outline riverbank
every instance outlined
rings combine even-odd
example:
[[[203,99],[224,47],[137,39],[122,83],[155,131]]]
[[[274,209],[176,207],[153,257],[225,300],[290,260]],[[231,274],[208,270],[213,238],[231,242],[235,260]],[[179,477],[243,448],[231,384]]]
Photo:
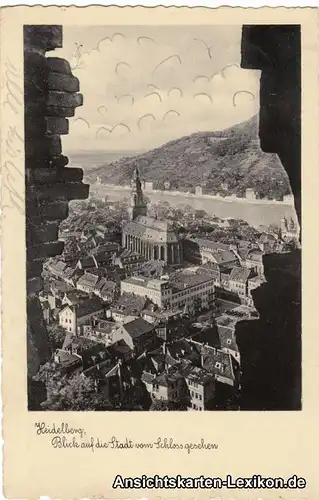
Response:
[[[235,195],[222,197],[224,196],[208,194],[198,194],[187,192],[179,191],[147,189],[146,187],[142,190],[149,195],[154,194],[160,194],[180,197],[202,199],[219,201],[222,200],[226,202],[237,202],[254,204],[261,205],[270,205],[277,204],[287,206],[294,206],[293,199],[286,201],[282,201],[266,199],[249,199],[235,196]],[[104,188],[118,190],[126,190],[130,193],[131,187],[126,185],[121,186],[109,184],[95,184],[94,187],[98,189],[100,186]]]
[[[279,225],[283,216],[296,220],[296,216],[293,204],[293,202],[282,202],[270,200],[250,200],[243,198],[238,198],[233,196],[224,198],[219,196],[209,195],[200,195],[175,191],[144,190],[145,195],[150,199],[151,203],[168,202],[173,208],[181,207],[187,204],[191,205],[196,210],[204,210],[208,215],[219,217],[223,219],[232,218],[239,218],[247,221],[252,226],[276,224]],[[97,196],[102,198],[106,196],[112,201],[118,201],[125,198],[129,198],[131,191],[131,186],[122,186],[107,184],[94,184],[90,186],[90,194]]]

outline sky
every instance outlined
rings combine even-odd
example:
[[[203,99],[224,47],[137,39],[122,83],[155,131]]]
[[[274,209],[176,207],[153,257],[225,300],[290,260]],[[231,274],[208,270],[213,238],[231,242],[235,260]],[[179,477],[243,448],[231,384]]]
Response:
[[[214,131],[223,129],[246,120],[259,111],[259,71],[240,69],[241,26],[188,26],[90,26],[84,27],[64,26],[63,48],[54,51],[54,57],[64,57],[70,61],[73,74],[80,79],[80,90],[84,98],[84,104],[76,110],[75,118],[70,118],[70,133],[62,138],[65,151],[94,150],[120,151],[149,150],[174,139],[200,131]]]

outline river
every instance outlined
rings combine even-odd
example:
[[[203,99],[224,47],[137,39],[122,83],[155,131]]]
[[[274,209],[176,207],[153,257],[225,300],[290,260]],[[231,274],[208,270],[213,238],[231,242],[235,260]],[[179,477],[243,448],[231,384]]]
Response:
[[[292,217],[296,221],[296,214],[293,204],[288,202],[286,203],[267,200],[253,200],[230,198],[224,199],[224,198],[205,195],[198,195],[165,191],[145,191],[145,195],[150,199],[151,203],[156,203],[160,201],[167,202],[173,207],[190,205],[196,210],[205,210],[210,216],[214,215],[223,219],[228,218],[237,218],[245,220],[252,226],[275,224],[279,226],[283,215],[288,218]],[[130,197],[130,187],[99,184],[90,185],[90,196],[94,195],[103,198],[107,196],[110,201],[116,201]]]

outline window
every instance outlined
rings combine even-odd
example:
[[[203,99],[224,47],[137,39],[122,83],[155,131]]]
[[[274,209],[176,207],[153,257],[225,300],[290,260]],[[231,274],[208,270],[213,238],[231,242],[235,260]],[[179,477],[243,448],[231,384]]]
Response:
[[[195,398],[198,399],[198,395],[199,394],[195,393]]]
[[[199,407],[199,410],[202,411],[202,409],[203,408]]]
[[[203,395],[199,394],[199,399],[202,400],[202,396]]]

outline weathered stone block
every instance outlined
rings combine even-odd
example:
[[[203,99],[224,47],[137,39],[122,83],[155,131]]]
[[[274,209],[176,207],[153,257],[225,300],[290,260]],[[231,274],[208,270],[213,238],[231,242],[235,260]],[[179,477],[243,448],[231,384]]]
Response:
[[[48,98],[47,103],[49,106],[62,107],[77,107],[83,105],[83,98],[82,94],[76,93],[69,93],[57,91],[50,91],[48,94]]]
[[[40,244],[54,241],[58,239],[59,224],[56,222],[47,222],[37,226],[33,226],[29,227],[29,231],[27,233],[27,242],[32,246],[40,245]]]
[[[48,186],[44,185],[39,189],[37,191],[37,200],[46,200],[51,202],[61,200],[86,199],[89,193],[89,185],[78,182],[68,183],[59,183]]]
[[[40,260],[36,260],[29,262],[27,262],[27,279],[31,279],[36,277],[40,277],[41,276],[43,263],[45,259],[38,259]]]
[[[50,72],[48,76],[48,86],[49,90],[52,90],[68,92],[79,92],[79,81],[76,77],[71,74],[64,74],[56,72]]]
[[[71,107],[67,107],[47,106],[44,113],[47,116],[52,116],[69,117],[73,117],[75,114],[75,108]]]
[[[59,173],[61,173],[63,176],[63,170],[60,169],[61,167],[65,167],[69,162],[69,158],[63,155],[58,155],[60,156],[55,156],[51,157],[49,161],[49,165],[52,167],[59,167]]]
[[[64,244],[62,241],[58,241],[54,242],[47,243],[40,245],[30,246],[27,250],[27,255],[28,261],[45,257],[49,258],[55,256],[55,255],[59,255],[63,252]]]
[[[46,201],[41,203],[40,207],[40,211],[42,215],[46,220],[51,221],[61,221],[67,218],[69,214],[69,205],[67,201],[62,201],[48,202]]]
[[[62,48],[62,26],[58,25],[24,25],[24,40],[25,48],[35,48],[39,50],[42,49],[44,52],[52,50],[56,48]]]
[[[46,136],[40,139],[36,138],[31,139],[25,143],[25,156],[28,163],[26,166],[28,168],[33,168],[33,162],[36,158],[40,161],[48,160],[50,156],[57,156],[61,154],[62,148],[61,139],[59,135],[54,135],[50,136]]]
[[[36,277],[27,280],[27,292],[28,296],[31,296],[36,294],[42,290],[43,288],[43,279],[40,277]]]
[[[49,70],[60,73],[70,74],[71,72],[71,67],[68,61],[65,60],[60,58],[54,57],[47,57],[46,60],[46,65],[48,69]]]
[[[56,117],[47,117],[45,118],[46,126],[46,131],[45,131],[47,135],[54,135],[58,134],[63,135],[68,134],[69,130],[69,123],[67,119],[66,118]]]
[[[78,168],[73,168],[57,167],[53,166],[51,167],[36,169],[32,170],[32,179],[35,184],[50,184],[60,182],[78,182],[82,181],[83,177],[83,173],[82,169]]]

